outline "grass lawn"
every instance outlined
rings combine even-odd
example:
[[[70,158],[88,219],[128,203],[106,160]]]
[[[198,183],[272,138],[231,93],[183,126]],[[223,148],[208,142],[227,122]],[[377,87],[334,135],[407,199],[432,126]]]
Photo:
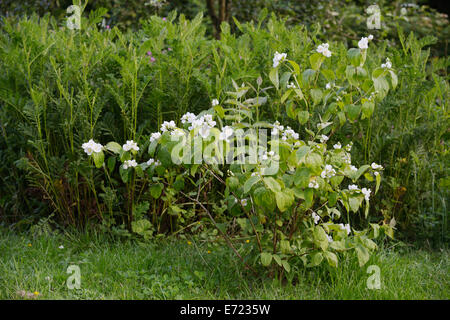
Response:
[[[283,285],[276,281],[248,274],[230,250],[220,247],[212,247],[205,243],[193,241],[190,245],[185,241],[155,241],[143,244],[133,241],[113,241],[101,235],[57,235],[32,238],[26,234],[18,234],[0,231],[0,299],[23,299],[18,292],[36,293],[33,298],[40,299],[446,299],[450,299],[449,250],[441,250],[432,252],[408,249],[380,249],[363,268],[359,267],[355,257],[342,261],[336,270],[326,266],[303,270],[296,285],[287,284]],[[381,272],[381,290],[369,290],[365,284],[368,277],[367,266],[377,264]],[[81,289],[68,290],[66,280],[71,275],[66,273],[67,267],[73,264],[79,265],[81,273]]]

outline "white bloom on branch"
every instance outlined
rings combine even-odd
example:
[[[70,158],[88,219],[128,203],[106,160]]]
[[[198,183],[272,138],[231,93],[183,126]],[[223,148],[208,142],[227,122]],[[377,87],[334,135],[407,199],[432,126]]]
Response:
[[[339,141],[338,143],[333,145],[333,148],[338,150],[341,149],[342,146],[341,145]]]
[[[176,125],[174,121],[172,119],[170,122],[166,121],[165,120],[161,126],[160,131],[165,132],[170,130],[174,130],[176,127]]]
[[[228,126],[224,126],[226,127],[223,127],[221,132],[219,136],[219,139],[222,140],[227,140],[232,136],[234,131],[233,130],[231,127]]]
[[[159,139],[161,137],[161,133],[159,132],[154,132],[156,133],[152,133],[150,137],[150,142],[152,142]]]
[[[345,224],[345,225],[341,223],[341,224],[338,225],[340,226],[341,230],[346,230],[347,234],[347,235],[351,233],[351,229],[349,224]]]
[[[186,123],[191,123],[196,119],[196,115],[192,113],[188,112],[182,116],[181,121],[183,124]],[[214,99],[213,102],[214,104]]]
[[[376,170],[380,170],[384,168],[382,166],[377,164],[374,162],[371,164],[372,169]]]
[[[334,176],[335,176],[336,172],[331,165],[326,165],[324,170],[322,171],[321,176],[324,180],[326,178],[330,178]]]
[[[82,146],[83,149],[86,154],[90,156],[93,153],[98,153],[102,151],[103,147],[101,144],[97,143],[92,139],[90,139],[87,143],[83,143]]]
[[[310,181],[308,187],[311,188],[318,189],[319,187],[319,185],[317,181],[316,180],[312,180],[311,183]]]
[[[286,59],[287,55],[286,53],[280,53],[276,52],[274,55],[273,62],[273,68],[276,68],[279,64],[281,62],[285,59]]]
[[[371,192],[371,189],[362,188],[361,192],[363,193],[366,201],[369,201]]]
[[[137,163],[134,159],[132,160],[128,160],[124,161],[123,165],[123,169],[125,169],[125,170],[132,167],[136,167],[138,165]]]
[[[331,57],[332,52],[327,48],[329,48],[329,44],[327,43],[322,43],[322,44],[318,46],[316,50],[317,52],[322,54],[326,57]]]
[[[218,99],[213,99],[212,101],[212,105],[213,107],[217,105],[219,105],[219,103]]]
[[[320,216],[313,211],[311,215],[313,219],[315,224],[317,224],[321,218]]]
[[[353,184],[354,185],[349,185],[348,188],[349,191],[354,191],[359,190],[359,187],[358,186]]]
[[[128,151],[132,150],[139,151],[139,147],[138,147],[137,143],[132,140],[127,140],[126,144],[124,144],[122,148],[123,148],[124,151]]]
[[[320,138],[320,142],[323,143],[327,142],[329,138],[327,138],[329,137],[325,135],[321,135]]]
[[[363,37],[358,43],[358,47],[363,50],[368,49],[368,45],[369,39],[367,37]]]

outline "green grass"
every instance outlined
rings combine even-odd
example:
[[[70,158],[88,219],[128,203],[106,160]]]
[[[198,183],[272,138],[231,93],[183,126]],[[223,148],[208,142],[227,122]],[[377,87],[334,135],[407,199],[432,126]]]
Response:
[[[324,266],[320,268],[302,270],[297,285],[288,284],[282,285],[276,281],[248,274],[227,248],[214,247],[202,242],[194,242],[189,246],[186,241],[155,241],[143,244],[135,241],[115,241],[100,235],[74,234],[43,236],[34,239],[30,235],[0,231],[0,299],[22,299],[17,291],[40,292],[36,299],[446,299],[450,299],[449,252],[445,250],[431,252],[408,249],[384,249],[377,252],[363,268],[358,267],[356,259],[350,257],[341,262],[337,270]],[[69,290],[66,285],[67,267],[76,263],[81,269],[81,289]],[[367,266],[377,264],[381,271],[381,290],[367,290]]]

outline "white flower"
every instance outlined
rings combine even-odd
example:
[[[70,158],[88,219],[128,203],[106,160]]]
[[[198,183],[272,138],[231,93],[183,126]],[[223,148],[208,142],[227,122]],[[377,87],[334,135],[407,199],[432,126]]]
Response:
[[[371,189],[362,188],[361,192],[363,193],[366,201],[369,201],[371,192]]]
[[[329,138],[325,135],[321,135],[320,138],[320,142],[323,143],[327,142]]]
[[[208,138],[208,137],[210,133],[210,129],[211,129],[208,125],[208,124],[204,123],[206,124],[203,124],[200,128],[199,133],[201,137],[205,139]]]
[[[341,145],[339,141],[338,143],[333,145],[333,148],[336,149],[341,149],[342,146]]]
[[[318,53],[322,53],[325,57],[331,57],[331,51],[329,51],[329,44],[327,43],[322,43],[322,44],[318,46],[316,50]]]
[[[342,223],[340,224],[339,225],[341,229],[341,230],[345,230],[347,231],[347,235],[351,233],[351,229],[349,224],[347,224],[343,225]]]
[[[217,105],[219,105],[219,101],[217,99],[213,99],[212,101],[212,105],[213,107]]]
[[[244,206],[244,208],[247,204],[247,199],[242,199],[241,202],[242,206]]]
[[[351,143],[345,146],[345,150],[349,152],[351,151],[352,147],[353,144]]]
[[[65,246],[61,245],[57,248],[62,249],[64,249],[64,247]]]
[[[176,139],[186,134],[185,133],[182,129],[176,129],[172,131],[171,132],[171,137],[175,138]]]
[[[374,38],[372,34],[371,33],[368,37],[368,40],[373,40],[373,38]]]
[[[317,224],[321,218],[319,215],[314,212],[313,211],[311,215],[314,220],[314,223]]]
[[[228,140],[233,134],[233,129],[230,127],[228,126],[224,126],[226,127],[223,127],[221,132],[219,136],[219,139],[222,140]]]
[[[279,63],[285,59],[286,59],[287,55],[286,53],[280,53],[276,52],[274,55],[273,62],[273,68],[276,68],[279,64]]]
[[[87,143],[83,143],[82,145],[82,149],[83,147],[85,153],[90,156],[93,153],[98,153],[102,151],[103,147],[101,144],[97,143],[92,139],[90,139]]]
[[[284,130],[284,126],[280,125],[281,124],[277,121],[273,124],[273,128],[271,132],[271,135],[278,135],[280,131],[282,132]]]
[[[182,116],[181,121],[183,124],[186,123],[191,123],[196,119],[196,115],[192,113],[188,112]],[[213,100],[213,107],[214,105],[214,101],[218,101],[217,100]]]
[[[333,239],[331,235],[326,235],[328,240],[328,242],[331,242],[329,243],[333,242]]]
[[[125,169],[125,170],[132,167],[136,167],[137,166],[137,162],[133,159],[134,160],[128,160],[124,161],[123,165],[123,169]]]
[[[290,88],[296,88],[295,84],[292,82],[289,84],[287,84],[287,88],[289,89]]]
[[[369,39],[367,37],[363,37],[358,43],[359,48],[363,50],[368,49],[368,43]]]
[[[126,144],[124,144],[122,148],[123,148],[124,151],[128,151],[132,150],[139,151],[139,146],[138,148],[137,143],[132,140],[127,140]]]
[[[154,132],[156,133],[152,133],[150,138],[150,142],[152,142],[159,139],[161,137],[161,133],[159,132]]]
[[[321,176],[323,179],[328,178],[329,178],[333,177],[336,173],[336,172],[332,167],[331,165],[326,165],[324,170],[322,171]]]
[[[350,164],[350,169],[353,171],[357,171],[358,170],[355,166],[351,165]]]
[[[168,121],[164,121],[162,125],[161,126],[160,131],[165,132],[169,130],[174,130],[176,127],[176,125],[174,121],[173,120],[169,122]]]
[[[292,138],[296,140],[299,139],[299,134],[297,133],[288,126],[287,126],[285,131],[284,131],[282,135],[284,136],[282,138],[284,141],[291,137]]]
[[[358,186],[353,184],[354,185],[349,185],[348,188],[349,191],[352,191],[359,190],[359,187]]]
[[[375,171],[377,172],[374,172],[374,175],[377,176],[379,175],[379,172]]]
[[[145,163],[149,166],[153,164],[156,166],[160,165],[160,161],[158,160],[156,160],[152,158],[151,158]]]
[[[327,90],[331,89],[331,85],[332,87],[331,83],[327,83],[326,86],[326,87]]]
[[[384,169],[383,168],[382,166],[377,164],[374,162],[371,164],[372,169],[376,170],[380,169]]]
[[[312,180],[311,183],[310,181],[308,187],[311,188],[318,189],[319,187],[319,185],[317,181],[316,180]]]
[[[386,58],[386,63],[381,64],[381,68],[385,68],[389,69],[393,66],[392,65],[390,61],[389,58]]]

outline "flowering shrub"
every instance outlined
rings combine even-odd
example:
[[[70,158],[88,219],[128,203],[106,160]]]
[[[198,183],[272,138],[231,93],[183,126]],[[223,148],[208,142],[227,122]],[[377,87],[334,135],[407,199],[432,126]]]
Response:
[[[150,191],[155,198],[159,198],[164,188],[164,194],[172,194],[168,201],[173,202],[172,185],[188,176],[212,177],[224,187],[223,200],[227,210],[228,224],[235,219],[240,227],[240,234],[249,241],[238,250],[228,241],[239,256],[248,255],[256,257],[263,266],[271,266],[290,272],[300,261],[309,268],[326,261],[332,266],[337,266],[339,253],[354,250],[361,266],[368,262],[370,251],[377,249],[374,240],[382,230],[392,237],[392,225],[370,223],[366,229],[358,230],[350,225],[350,216],[363,208],[365,219],[368,215],[371,195],[379,190],[383,167],[375,163],[355,167],[351,160],[352,144],[329,143],[329,137],[337,127],[348,119],[354,122],[359,116],[370,117],[377,97],[384,96],[389,88],[386,76],[390,74],[392,87],[396,85],[396,77],[391,65],[373,70],[371,78],[364,65],[369,37],[360,41],[360,48],[347,50],[350,63],[345,72],[323,68],[332,54],[327,43],[320,45],[310,58],[311,68],[300,74],[300,66],[283,54],[275,53],[273,66],[269,76],[283,103],[288,106],[288,115],[299,120],[307,135],[303,137],[292,128],[276,122],[271,124],[258,119],[258,110],[267,103],[269,97],[261,97],[260,87],[233,84],[235,92],[228,92],[229,99],[224,102],[232,107],[226,108],[216,99],[212,100],[212,108],[198,115],[188,112],[181,117],[179,126],[172,120],[163,122],[159,131],[150,134],[148,152],[149,160],[138,163],[136,157],[140,148],[133,140],[121,146],[115,142],[108,143],[104,148],[117,156],[122,163],[119,167],[121,179],[126,183],[138,177],[150,181]],[[329,107],[315,128],[307,129],[312,108],[322,102]],[[227,237],[206,207],[196,198],[184,193],[182,184],[175,188],[178,194],[194,201],[206,212],[214,225]],[[134,231],[143,234],[151,228],[151,223],[142,217],[133,226]],[[95,155],[103,151],[85,149],[87,154],[91,154],[98,167],[102,165],[103,158]],[[278,74],[280,68],[288,63],[291,72],[280,82]],[[172,203],[167,206],[177,217],[183,217],[184,211]],[[369,182],[376,180],[373,188],[362,187],[362,176]],[[257,97],[245,98],[251,88]],[[290,108],[295,102],[307,110]],[[321,81],[329,81],[321,90]],[[270,130],[270,140],[264,130]],[[141,160],[145,154],[139,153]]]

